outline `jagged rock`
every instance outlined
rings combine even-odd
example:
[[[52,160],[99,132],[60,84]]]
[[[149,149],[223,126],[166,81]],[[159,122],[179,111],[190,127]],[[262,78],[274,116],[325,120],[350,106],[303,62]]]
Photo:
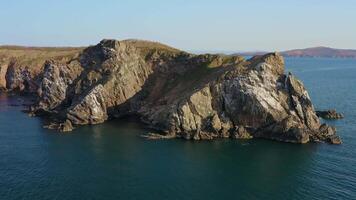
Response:
[[[211,125],[214,131],[219,132],[222,128],[221,122],[217,114],[215,114],[212,118],[210,124],[211,122]]]
[[[175,137],[196,140],[209,140],[217,138],[263,138],[296,143],[305,143],[313,141],[324,141],[332,143],[339,143],[336,134],[329,127],[321,126],[308,94],[302,83],[291,74],[284,74],[284,59],[277,53],[273,53],[254,57],[248,60],[238,56],[210,55],[194,55],[157,43],[131,40],[127,41],[103,40],[97,45],[86,48],[78,57],[61,65],[55,62],[47,63],[40,84],[39,99],[34,108],[50,110],[52,115],[62,122],[56,128],[68,131],[79,125],[101,123],[110,118],[119,117],[133,114],[138,115],[143,122],[164,134],[148,134],[147,138],[171,138]]]
[[[104,88],[101,84],[100,84],[95,87],[89,91],[89,92],[85,97],[68,109],[67,116],[67,120],[71,121],[72,123],[77,125],[90,124],[96,124],[104,122],[108,117],[107,113],[106,100],[107,93]]]
[[[50,111],[54,109],[62,103],[65,99],[68,86],[77,78],[82,70],[81,67],[72,63],[68,65],[64,64],[57,63],[54,61],[47,61],[45,64],[44,71],[42,76],[42,80],[39,88],[37,92],[39,98],[36,109],[38,110],[41,109],[46,111]]]
[[[4,64],[2,65],[0,65],[0,91],[2,90],[6,91],[6,76],[8,65]]]
[[[261,129],[255,133],[255,137],[268,138],[273,139],[278,141],[282,141],[294,143],[306,143],[310,141],[311,141],[310,136],[315,134],[316,132],[311,129],[310,129],[303,124],[296,116],[291,115],[281,121],[272,124],[268,126]]]
[[[316,111],[316,115],[321,118],[326,119],[340,119],[344,118],[343,114],[335,112],[337,111],[335,110],[327,110],[325,111]]]
[[[78,56],[78,53],[84,48],[60,48],[56,47],[52,48],[37,47],[1,46],[0,49],[0,90],[11,92],[20,92],[31,93],[31,94],[35,93],[42,79],[41,74],[43,73],[44,63],[48,60],[54,60],[58,62],[64,63],[69,62],[73,59]]]
[[[336,144],[341,144],[342,142],[340,138],[336,134],[336,128],[325,124],[322,124],[319,129],[319,134],[317,136],[319,140],[329,142],[327,143]]]
[[[72,124],[70,120],[66,120],[65,122],[60,124],[59,126],[59,130],[62,132],[68,132],[73,130],[73,128]]]
[[[320,132],[322,136],[326,136],[335,135],[336,131],[336,128],[334,127],[329,126],[325,124],[322,124],[319,129]]]
[[[342,144],[342,142],[339,136],[333,135],[329,137],[326,139],[326,143],[327,142],[331,144]]]
[[[237,126],[232,136],[232,138],[239,139],[250,139],[254,137],[243,127],[241,126],[238,127]]]
[[[61,132],[69,132],[73,130],[74,128],[71,122],[72,121],[66,120],[65,121],[61,123],[62,122],[55,121],[51,121],[44,125],[43,128],[57,130]]]
[[[35,82],[34,77],[32,77],[31,73],[27,67],[18,67],[16,62],[11,62],[7,69],[6,75],[5,76],[6,88],[9,90],[17,91],[21,92],[25,91],[30,93],[36,91],[37,87],[36,83]]]

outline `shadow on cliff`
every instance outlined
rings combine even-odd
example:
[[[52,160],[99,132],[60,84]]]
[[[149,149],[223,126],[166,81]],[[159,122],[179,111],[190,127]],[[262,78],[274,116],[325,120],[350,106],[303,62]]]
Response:
[[[121,104],[107,109],[110,117],[110,119],[131,116],[135,117],[140,121],[148,125],[149,124],[138,111],[142,108],[143,103],[145,107],[153,108],[161,106],[176,105],[180,104],[188,100],[190,96],[199,91],[211,83],[218,80],[225,72],[233,70],[236,68],[237,64],[232,63],[225,65],[222,64],[218,66],[211,65],[220,57],[216,55],[199,55],[188,58],[177,58],[173,61],[164,67],[158,66],[153,66],[153,71],[147,78],[143,85],[141,90]],[[155,130],[158,131],[168,129],[162,124],[155,124]],[[225,57],[229,59],[238,59],[238,57],[230,56]],[[190,56],[184,54],[181,56]]]

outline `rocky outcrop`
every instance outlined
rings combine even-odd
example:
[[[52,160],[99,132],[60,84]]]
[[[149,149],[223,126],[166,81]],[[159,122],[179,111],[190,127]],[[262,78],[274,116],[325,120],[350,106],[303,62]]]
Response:
[[[6,76],[8,65],[2,64],[4,65],[0,65],[0,91],[2,90],[6,90]]]
[[[248,60],[238,56],[210,55],[194,55],[157,43],[131,40],[125,41],[103,40],[99,44],[86,49],[77,57],[65,63],[47,62],[40,77],[37,103],[32,108],[32,112],[37,113],[45,112],[56,120],[51,120],[51,127],[64,131],[69,131],[80,125],[101,123],[111,118],[120,117],[128,115],[136,115],[146,124],[159,132],[145,135],[149,138],[182,138],[196,140],[208,140],[218,138],[231,138],[240,139],[263,138],[296,143],[302,143],[322,141],[333,143],[342,143],[339,137],[335,134],[336,130],[326,124],[321,125],[308,94],[302,83],[291,74],[284,74],[284,60],[279,54],[275,53],[254,57]]]
[[[103,85],[99,84],[89,91],[84,97],[84,98],[74,104],[69,108],[67,112],[67,116],[68,120],[74,124],[78,125],[91,124],[96,124],[104,122],[108,118],[107,109],[107,97],[109,96],[105,89]]]
[[[59,63],[66,63],[77,57],[82,48],[62,48],[50,47],[46,48],[36,47],[5,46],[0,46],[0,90],[11,92],[24,93],[36,93],[37,90],[41,81],[41,75],[44,69],[44,65],[46,61],[51,60],[55,61]]]
[[[73,62],[68,65],[57,63],[54,61],[49,61],[45,63],[44,71],[42,75],[42,80],[37,91],[38,96],[39,100],[35,109],[39,110],[50,111],[56,108],[65,100],[67,93],[68,86],[72,84],[74,80],[78,77],[82,70],[81,66],[77,63]]]
[[[224,72],[214,74],[217,78],[208,80],[206,84],[190,93],[186,90],[187,96],[175,98],[163,105],[155,105],[147,99],[144,105],[138,112],[144,118],[146,122],[164,131],[169,135],[195,140],[231,137],[236,138],[248,138],[257,137],[297,143],[326,140],[319,133],[320,123],[315,113],[308,94],[301,82],[292,75],[284,75],[284,65],[283,58],[277,54],[269,54],[261,57],[255,57],[246,62],[242,62],[237,65],[226,66]],[[171,99],[164,94],[159,98]],[[178,89],[172,87],[173,91]]]
[[[316,111],[316,115],[321,118],[326,119],[342,119],[344,118],[343,114],[336,112],[336,110],[328,110],[324,111]]]
[[[9,66],[7,67],[7,71],[5,77],[5,81],[2,81],[6,83],[6,88],[11,91],[20,91],[33,92],[35,91],[37,86],[35,82],[35,77],[32,76],[30,70],[26,67],[21,67],[23,66],[18,67],[18,64],[15,62],[11,62]]]

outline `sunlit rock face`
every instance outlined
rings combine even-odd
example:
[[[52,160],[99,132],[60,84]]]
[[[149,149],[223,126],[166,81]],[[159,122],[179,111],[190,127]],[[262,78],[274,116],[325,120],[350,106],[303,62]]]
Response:
[[[194,55],[154,42],[131,40],[122,41],[110,40],[103,40],[99,44],[86,48],[76,57],[66,62],[47,62],[37,82],[38,86],[37,94],[38,99],[31,109],[34,114],[41,114],[45,113],[52,116],[52,128],[57,128],[63,131],[69,131],[81,125],[101,123],[109,119],[129,115],[136,115],[144,123],[157,130],[159,134],[151,134],[146,136],[152,138],[182,138],[196,140],[223,138],[248,139],[256,137],[296,143],[305,143],[315,141],[326,141],[332,143],[341,143],[340,139],[335,134],[335,129],[325,125],[321,125],[316,115],[310,98],[302,83],[291,74],[285,74],[283,58],[278,53],[273,53],[262,56],[257,56],[247,60],[239,56],[211,55]]]

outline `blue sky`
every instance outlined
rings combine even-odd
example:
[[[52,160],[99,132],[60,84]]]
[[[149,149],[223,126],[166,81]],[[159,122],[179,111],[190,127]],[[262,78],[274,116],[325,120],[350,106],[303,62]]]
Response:
[[[351,48],[356,49],[356,1],[350,0],[232,0],[110,0],[0,0],[0,44],[9,44],[39,46],[83,46],[96,43],[104,38],[124,39],[134,38],[158,41],[171,45],[184,50],[201,51],[223,51],[280,50],[318,46],[328,46],[338,48]]]

